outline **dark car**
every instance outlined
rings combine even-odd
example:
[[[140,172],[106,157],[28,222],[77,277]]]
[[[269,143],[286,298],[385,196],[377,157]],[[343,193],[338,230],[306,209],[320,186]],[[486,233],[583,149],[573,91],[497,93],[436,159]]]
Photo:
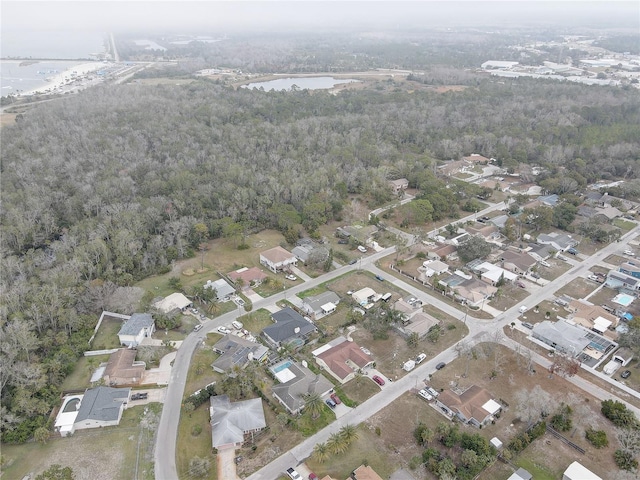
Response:
[[[529,329],[533,329],[534,328],[533,324],[526,322],[522,322],[522,326]]]
[[[570,254],[575,255],[579,254],[578,253],[578,251],[574,248],[570,248],[566,251]]]
[[[131,395],[131,400],[146,400],[148,397],[148,393],[136,393]]]
[[[333,409],[334,408],[336,407],[336,403],[331,399],[327,399],[325,402],[329,407]]]
[[[351,265],[355,265],[353,264],[357,263],[358,259],[353,259],[349,261],[348,264]]]
[[[341,400],[340,399],[337,395],[338,394],[332,393],[330,396],[332,401],[336,404],[341,404]]]
[[[341,244],[345,245],[349,243],[348,240],[344,239],[339,239],[337,243],[340,244]]]
[[[631,374],[631,372],[630,370],[626,370],[621,373],[621,377],[624,379],[629,378]]]
[[[379,281],[383,282],[384,280],[384,278],[382,276],[378,275],[376,275],[375,278]]]
[[[444,368],[446,365],[446,363],[445,362],[441,362],[437,364],[435,368],[437,369],[435,370],[440,370]]]
[[[375,374],[372,378],[375,382],[381,386],[382,386],[386,383],[385,382],[380,376],[376,375]]]

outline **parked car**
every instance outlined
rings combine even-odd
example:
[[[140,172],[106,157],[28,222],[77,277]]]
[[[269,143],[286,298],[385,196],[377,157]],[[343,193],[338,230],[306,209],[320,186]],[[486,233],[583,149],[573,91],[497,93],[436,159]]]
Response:
[[[382,276],[378,275],[376,275],[375,278],[379,281],[383,282],[384,280],[384,278]]]
[[[597,275],[589,274],[587,278],[590,280],[595,281],[597,282],[599,277],[595,276]]]
[[[522,322],[522,326],[524,326],[524,327],[529,329],[533,329],[534,327],[531,323],[527,322]]]
[[[385,385],[385,381],[379,376],[377,375],[373,375],[372,379],[379,385],[381,386]]]
[[[238,464],[243,460],[243,457],[241,456],[236,456],[235,459],[235,463]]]
[[[418,395],[427,400],[428,401],[429,401],[433,400],[433,396],[428,393],[427,390],[423,389],[421,389],[420,391],[419,389]]]
[[[421,363],[426,359],[426,354],[424,353],[422,353],[418,355],[415,361],[416,364],[420,364]]]
[[[358,259],[353,259],[349,261],[348,264],[351,265],[355,265],[353,264],[357,263]]]
[[[624,379],[629,378],[631,374],[631,372],[630,370],[626,370],[621,373],[621,377]]]
[[[219,326],[217,329],[218,332],[225,335],[230,333],[230,330],[224,326]]]
[[[548,262],[544,261],[540,261],[539,263],[540,265],[545,267],[550,268],[551,266]]]
[[[576,249],[572,247],[567,250],[568,253],[572,255],[577,255],[579,253]]]
[[[245,305],[245,301],[242,298],[236,297],[234,300],[237,305],[241,307],[243,307]]]
[[[624,254],[630,256],[634,256],[634,252],[632,250],[626,249],[628,250],[624,250]]]
[[[196,332],[200,330],[203,326],[202,324],[196,324],[193,329],[194,332]]]
[[[327,399],[325,402],[330,408],[334,409],[336,407],[336,403],[331,399]]]
[[[297,279],[297,277],[296,276],[292,274],[289,274],[285,276],[286,279],[292,281],[296,281]]]
[[[367,252],[367,248],[361,245],[360,244],[357,248],[361,253],[365,253]]]
[[[318,476],[315,473],[311,472],[308,477],[309,480],[318,480]]]
[[[519,281],[516,281],[516,285],[520,288],[526,288],[526,286],[523,282]]]
[[[342,403],[340,399],[337,395],[338,394],[332,393],[330,396],[331,400],[337,405]]]
[[[532,278],[536,279],[540,279],[540,275],[535,272],[532,272],[531,275]]]
[[[146,400],[148,397],[148,393],[136,393],[131,395],[131,400]]]
[[[244,329],[243,328],[243,324],[239,321],[235,320],[233,322],[232,320],[232,325],[235,329],[240,330]]]
[[[430,387],[426,388],[427,392],[435,398],[438,397],[439,393],[434,388]]]
[[[340,244],[345,244],[345,245],[349,243],[348,240],[344,239],[339,239],[337,243]]]
[[[302,480],[302,478],[300,475],[294,468],[291,467],[286,470],[287,475],[293,480]]]
[[[440,370],[444,368],[446,365],[446,363],[445,362],[441,362],[437,364],[435,368],[437,369],[435,370]]]

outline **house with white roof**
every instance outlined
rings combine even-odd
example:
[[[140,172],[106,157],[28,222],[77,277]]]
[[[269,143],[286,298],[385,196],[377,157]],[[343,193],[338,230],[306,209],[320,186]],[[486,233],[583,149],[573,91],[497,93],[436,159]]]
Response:
[[[190,300],[184,295],[181,293],[177,292],[171,294],[163,299],[155,303],[154,307],[163,313],[169,313],[175,310],[184,311],[189,307],[193,305],[192,301]]]
[[[602,480],[602,478],[589,470],[577,461],[574,461],[565,471],[563,474],[562,480]]]
[[[310,296],[303,299],[302,304],[303,308],[307,314],[314,315],[316,319],[334,312],[340,302],[340,297],[334,292],[328,291],[314,296]]]
[[[365,305],[373,301],[378,294],[370,287],[366,287],[353,293],[352,297],[355,302],[360,305]]]
[[[479,273],[483,281],[493,286],[494,286],[503,278],[505,282],[514,282],[518,278],[517,274],[501,267],[487,262],[483,262],[473,269],[474,271]]]

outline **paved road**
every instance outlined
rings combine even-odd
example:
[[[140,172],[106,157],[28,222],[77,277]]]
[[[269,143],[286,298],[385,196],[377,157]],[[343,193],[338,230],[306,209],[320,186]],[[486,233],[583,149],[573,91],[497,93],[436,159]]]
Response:
[[[178,479],[175,461],[176,442],[181,402],[184,391],[187,373],[195,348],[204,338],[206,334],[221,325],[227,324],[237,317],[239,312],[235,311],[206,322],[200,332],[188,336],[177,354],[158,430],[155,458],[155,473],[158,480]],[[448,363],[458,356],[454,345],[393,384],[393,388],[386,388],[324,429],[250,476],[250,480],[271,480],[278,477],[288,466],[295,465],[310,455],[315,444],[324,441],[344,425],[360,423],[389,404],[434,370],[437,363],[443,361]],[[608,256],[625,248],[628,242],[639,234],[640,227],[636,227],[622,238],[621,242],[610,244],[572,269],[529,296],[526,301],[513,307],[494,319],[487,321],[463,314],[452,306],[396,278],[388,278],[392,283],[399,286],[426,303],[430,303],[457,318],[465,317],[469,332],[466,338],[473,342],[489,340],[494,332],[499,331],[517,317],[519,305],[534,305],[547,298],[554,291],[577,276],[583,276],[588,269]],[[285,297],[316,286],[358,268],[364,268],[378,274],[385,273],[375,267],[374,262],[396,251],[394,246],[362,259],[357,265],[345,266],[283,292],[255,303],[253,308],[258,309],[281,300]],[[587,382],[582,388],[592,391],[594,387]],[[495,207],[490,207],[479,214],[490,211]]]

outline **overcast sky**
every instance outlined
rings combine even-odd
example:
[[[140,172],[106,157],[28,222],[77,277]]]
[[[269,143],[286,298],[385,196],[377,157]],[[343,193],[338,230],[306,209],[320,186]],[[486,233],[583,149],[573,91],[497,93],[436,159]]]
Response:
[[[617,24],[627,27],[640,26],[640,2],[636,0],[598,2],[594,1],[541,1],[507,0],[489,2],[477,0],[463,2],[445,1],[312,1],[302,0],[290,1],[272,0],[244,1],[240,0],[218,1],[128,1],[122,0],[100,1],[56,1],[3,0],[0,4],[2,30],[28,30],[155,31],[160,32],[168,30],[201,31],[269,30],[282,31],[283,28],[302,29],[327,27],[340,28],[379,28],[449,26],[463,25],[494,26],[509,24],[554,23],[580,24],[594,27],[603,22],[609,26]]]

